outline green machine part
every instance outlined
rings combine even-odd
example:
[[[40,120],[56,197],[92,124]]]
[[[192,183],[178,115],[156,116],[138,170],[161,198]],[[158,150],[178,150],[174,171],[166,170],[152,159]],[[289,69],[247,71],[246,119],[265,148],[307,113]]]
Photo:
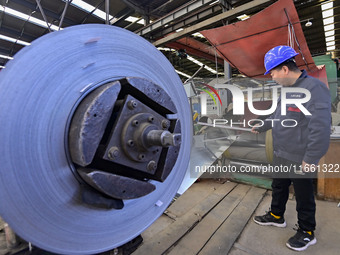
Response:
[[[333,104],[336,101],[337,95],[338,82],[337,81],[337,70],[336,63],[331,59],[331,55],[323,55],[319,56],[313,57],[314,61],[317,66],[320,65],[325,65],[326,69],[327,77],[330,90],[331,94],[331,99]]]

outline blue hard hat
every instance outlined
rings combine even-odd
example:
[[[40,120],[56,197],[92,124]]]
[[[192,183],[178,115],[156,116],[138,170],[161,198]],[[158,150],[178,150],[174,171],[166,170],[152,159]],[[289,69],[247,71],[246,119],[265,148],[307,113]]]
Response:
[[[269,73],[272,69],[276,67],[299,54],[291,47],[283,45],[279,46],[277,46],[273,48],[267,52],[264,59],[264,63],[266,70],[267,71],[263,74],[265,75]]]

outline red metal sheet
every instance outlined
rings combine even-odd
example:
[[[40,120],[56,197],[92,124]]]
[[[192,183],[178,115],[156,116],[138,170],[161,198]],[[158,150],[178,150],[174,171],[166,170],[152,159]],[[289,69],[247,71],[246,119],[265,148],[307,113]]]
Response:
[[[320,65],[322,66],[317,66],[317,68],[311,72],[308,72],[309,75],[320,80],[321,81],[326,84],[327,87],[329,88],[327,76],[326,69],[325,65]]]
[[[289,21],[293,26],[300,49],[295,41],[294,49],[300,53],[296,58],[297,63],[300,68],[310,71],[314,71],[316,67],[312,58],[306,42],[296,9],[292,0],[280,0],[246,20],[214,29],[206,30],[200,32],[217,50],[223,58],[245,75],[249,77],[267,77],[263,75],[265,71],[263,62],[265,53],[272,48],[279,45],[288,45],[288,27]],[[304,55],[305,61],[302,58]]]

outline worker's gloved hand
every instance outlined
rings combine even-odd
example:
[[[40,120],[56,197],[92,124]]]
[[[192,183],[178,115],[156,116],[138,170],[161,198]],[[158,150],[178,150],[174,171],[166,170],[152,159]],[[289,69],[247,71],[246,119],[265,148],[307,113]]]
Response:
[[[259,128],[260,128],[259,124],[255,124],[257,125],[253,126],[252,130],[250,131],[255,134],[259,134],[260,133]]]

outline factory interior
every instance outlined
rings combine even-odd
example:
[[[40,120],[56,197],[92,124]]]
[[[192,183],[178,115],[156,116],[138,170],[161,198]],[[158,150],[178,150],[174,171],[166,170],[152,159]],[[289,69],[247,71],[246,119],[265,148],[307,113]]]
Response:
[[[340,254],[340,81],[340,0],[41,0],[0,0],[0,255],[225,255],[247,255]],[[274,76],[280,66],[291,62],[313,83],[318,84],[327,95],[327,103],[322,102],[324,94],[313,92],[310,82],[304,89],[298,84],[302,75],[287,86]],[[311,175],[302,170],[286,177],[283,172],[292,168],[275,168],[279,156],[304,166],[306,155],[302,162],[296,152],[306,141],[305,154],[320,152],[323,145],[327,147],[315,161],[306,163],[314,167]],[[302,200],[297,184],[302,179],[311,181],[316,228],[303,229]],[[273,207],[277,189],[272,180],[291,178],[284,215],[275,214]],[[285,135],[291,149],[285,154],[279,154],[277,127],[300,131],[295,138]],[[283,48],[295,53],[272,66],[268,64],[272,55],[277,57]],[[308,236],[301,247],[291,247],[290,237],[296,232]],[[271,222],[260,222],[256,216],[265,214],[272,218]],[[296,115],[291,119],[283,119],[286,109]],[[331,122],[315,131],[323,118]]]

